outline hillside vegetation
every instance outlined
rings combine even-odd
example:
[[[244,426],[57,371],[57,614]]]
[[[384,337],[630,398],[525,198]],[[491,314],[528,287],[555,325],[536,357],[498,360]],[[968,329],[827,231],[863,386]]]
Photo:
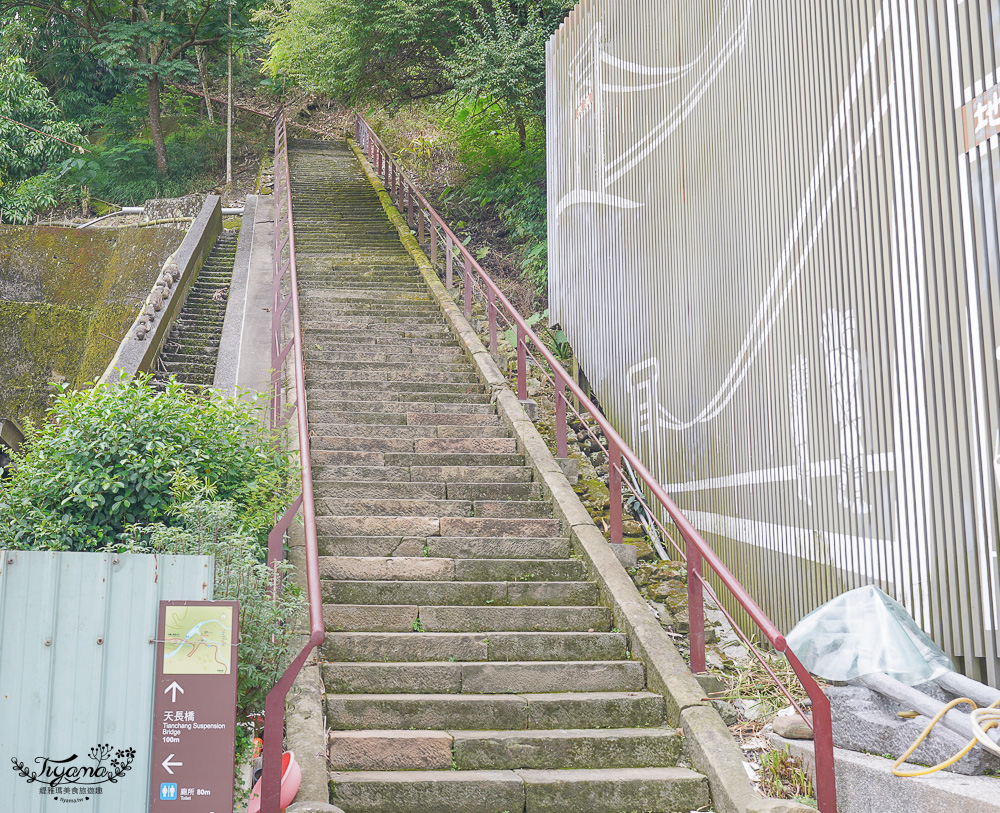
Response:
[[[20,223],[81,218],[150,199],[217,190],[232,200],[252,186],[258,156],[268,148],[268,119],[247,109],[270,113],[284,102],[294,123],[306,123],[310,109],[362,110],[371,120],[476,251],[490,272],[502,277],[521,307],[532,308],[545,284],[544,99],[544,44],[573,4],[567,0],[237,0],[230,4],[201,0],[102,0],[82,6],[66,0],[0,0],[0,222]],[[230,50],[237,106],[232,137],[236,184],[225,187],[226,128],[225,119]]]

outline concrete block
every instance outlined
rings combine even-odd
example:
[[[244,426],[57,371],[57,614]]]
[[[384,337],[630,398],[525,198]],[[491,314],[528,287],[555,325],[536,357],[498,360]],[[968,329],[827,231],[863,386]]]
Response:
[[[327,694],[326,699],[327,721],[329,730],[397,729],[457,730],[466,728],[515,730],[528,728],[527,701],[524,697],[505,695],[433,694]]]
[[[567,729],[531,731],[452,731],[455,763],[460,770],[493,769],[566,769],[632,767],[669,767],[675,765],[682,748],[682,738],[672,729],[653,728],[649,729]]]
[[[703,776],[684,768],[634,768],[571,770],[520,770],[516,772],[525,782],[526,808],[527,813],[582,813],[612,810],[653,810],[665,813],[683,813],[706,808],[711,802],[708,786]]]
[[[465,664],[462,668],[462,692],[467,693],[534,693],[557,692],[570,686],[574,692],[618,692],[641,691],[645,684],[642,664],[629,661],[578,661],[568,662],[544,661],[523,663],[496,662]]]
[[[892,760],[835,747],[834,751],[838,810],[842,813],[967,813],[1000,813],[1000,795],[997,791],[1000,779],[987,776],[971,776],[942,771],[917,779],[896,777],[891,772]],[[772,743],[779,748],[788,748],[790,755],[802,758],[814,778],[814,743],[807,740],[788,740],[772,735]],[[803,808],[803,813],[811,809]]]
[[[627,637],[620,633],[596,632],[507,632],[490,634],[487,643],[488,661],[591,660],[625,660],[627,652]]]
[[[353,692],[372,694],[442,693],[456,693],[462,691],[462,667],[460,663],[438,662],[424,663],[414,662],[392,663],[357,662],[324,663],[322,667],[323,682],[327,692],[340,694]]]
[[[404,771],[400,772],[364,772],[350,773],[332,772],[330,777],[333,799],[347,810],[368,813],[429,813],[433,811],[459,810],[480,813],[513,813],[524,810],[524,784],[514,772],[492,771],[458,772],[454,771],[424,771],[416,773]]]
[[[376,731],[354,731],[330,732],[328,738],[328,753],[330,769],[337,771],[450,770],[452,763],[452,736],[442,731]]]
[[[598,728],[612,720],[621,727],[655,727],[662,724],[664,711],[663,698],[659,695],[646,692],[570,692],[564,693],[529,694],[523,695],[528,704],[528,727],[534,729],[579,728]]]

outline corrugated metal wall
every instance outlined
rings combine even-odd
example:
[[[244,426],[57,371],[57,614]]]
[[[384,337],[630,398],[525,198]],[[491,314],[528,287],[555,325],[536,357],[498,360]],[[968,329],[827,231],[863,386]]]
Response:
[[[0,551],[0,810],[27,813],[57,808],[57,794],[41,794],[39,782],[29,783],[13,769],[12,758],[39,772],[43,767],[38,758],[63,760],[78,754],[76,765],[94,765],[87,757],[92,748],[106,743],[116,750],[136,749],[131,768],[115,783],[100,783],[101,793],[66,795],[64,802],[82,802],[75,808],[88,813],[135,813],[148,810],[157,622],[160,599],[211,600],[214,575],[213,557],[25,551]]]
[[[874,582],[901,600],[968,674],[998,685],[997,497],[1000,490],[1000,270],[997,211],[1000,200],[1000,42],[1000,0],[831,0],[821,3],[779,0],[584,0],[548,44],[550,313],[563,325],[603,408],[781,629],[843,590]]]

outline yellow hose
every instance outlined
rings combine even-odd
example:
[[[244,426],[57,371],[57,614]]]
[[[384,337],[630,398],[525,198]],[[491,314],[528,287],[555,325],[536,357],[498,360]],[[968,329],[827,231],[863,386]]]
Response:
[[[961,750],[951,758],[934,766],[913,771],[903,771],[899,768],[919,746],[939,721],[954,707],[961,704],[969,704],[974,711],[978,708],[975,702],[967,698],[957,698],[947,704],[933,717],[920,735],[908,749],[894,764],[892,770],[893,774],[900,777],[917,777],[931,774],[951,766],[969,753],[979,740],[975,737]],[[1000,725],[1000,719],[990,719],[980,728],[984,732]],[[997,709],[1000,705],[1000,700],[998,700],[987,709]],[[975,718],[972,725],[977,725]]]

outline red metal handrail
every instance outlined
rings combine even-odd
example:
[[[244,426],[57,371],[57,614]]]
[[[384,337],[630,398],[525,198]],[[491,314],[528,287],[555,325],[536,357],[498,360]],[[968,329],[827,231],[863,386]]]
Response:
[[[606,447],[588,426],[587,430],[608,455],[610,502],[610,535],[612,544],[621,544],[623,513],[621,495],[623,483],[622,459],[626,461],[652,497],[668,515],[685,543],[682,550],[652,510],[649,514],[687,563],[690,655],[692,672],[700,673],[705,671],[705,637],[704,594],[706,590],[787,698],[807,718],[801,708],[750,639],[727,612],[701,571],[706,562],[775,650],[785,655],[811,702],[817,783],[817,801],[820,813],[837,813],[830,700],[788,646],[783,635],[703,538],[619,434],[549,350],[474,257],[431,206],[361,115],[355,114],[355,138],[396,203],[422,243],[426,233],[432,265],[438,270],[438,230],[445,245],[445,285],[452,288],[455,251],[463,260],[463,301],[466,318],[471,317],[474,286],[484,290],[489,328],[490,352],[497,352],[497,319],[501,318],[516,331],[517,377],[517,397],[526,401],[528,356],[545,373],[538,356],[552,372],[546,375],[556,392],[556,444],[558,457],[567,457],[567,408],[583,419],[571,402],[567,390],[595,422],[607,440]],[[626,482],[624,486],[648,508],[646,496]]]
[[[275,118],[273,275],[272,284],[271,364],[272,368],[269,418],[272,429],[282,428],[294,412],[297,423],[302,492],[270,531],[268,539],[268,562],[272,565],[283,560],[283,539],[299,509],[303,514],[310,627],[310,638],[266,696],[261,800],[261,813],[279,813],[282,757],[284,738],[284,712],[286,696],[310,653],[325,640],[313,490],[297,279],[286,127],[283,111],[279,110]],[[284,391],[282,373],[283,365],[290,353],[293,359],[296,401],[283,410]],[[291,304],[291,337],[286,343],[283,336],[283,314]],[[287,274],[289,294],[282,296],[282,284]]]

